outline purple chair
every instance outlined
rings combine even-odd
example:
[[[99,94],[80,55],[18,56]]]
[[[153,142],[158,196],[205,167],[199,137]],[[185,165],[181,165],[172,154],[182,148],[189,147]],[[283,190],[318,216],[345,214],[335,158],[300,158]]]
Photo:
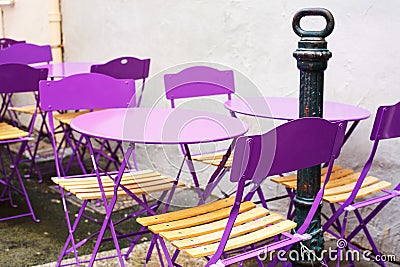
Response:
[[[0,51],[0,64],[9,63],[31,64],[48,62],[52,61],[52,54],[50,45],[39,46],[34,44],[26,43],[18,43]]]
[[[23,42],[19,42],[7,48],[0,51],[0,64],[9,63],[29,64],[44,63],[49,63],[52,59],[51,45],[40,46],[33,44]],[[7,112],[15,125],[16,126],[21,126],[21,123],[19,119],[18,112],[32,116],[35,111],[36,113],[37,103],[23,106],[14,106],[12,102],[12,94],[3,95],[3,104],[0,111],[1,117],[4,117]],[[29,177],[34,168],[36,168],[36,156],[40,141],[47,136],[47,125],[45,124],[46,118],[46,114],[42,112],[38,112],[41,118],[41,122],[38,133],[35,145],[33,148],[32,155],[34,159],[31,163],[29,170],[25,176]],[[40,172],[38,174],[39,182],[43,181],[42,180]],[[37,100],[37,95],[34,91],[36,100]]]
[[[32,134],[36,116],[36,112],[34,112],[27,131],[21,129],[5,122],[0,122],[0,144],[7,149],[0,152],[1,167],[3,176],[0,180],[0,184],[2,185],[0,196],[0,201],[10,201],[11,206],[15,207],[12,198],[12,192],[15,192],[24,197],[29,209],[28,213],[21,214],[0,219],[2,221],[25,216],[32,216],[33,220],[39,222],[36,218],[30,202],[18,169],[23,153],[27,148],[28,141],[32,140]],[[39,81],[47,79],[48,69],[35,69],[26,65],[18,64],[4,64],[0,66],[0,93],[5,94],[32,92],[38,91]],[[3,153],[6,152],[10,156],[12,167],[10,165],[11,173],[7,173],[6,167],[3,160]],[[10,144],[21,143],[18,153],[15,157],[10,150]],[[17,183],[12,183],[14,176],[16,176],[20,187],[19,189],[15,184]]]
[[[118,79],[126,79],[141,80],[141,88],[140,92],[136,106],[139,107],[141,102],[144,90],[146,79],[149,75],[150,59],[143,59],[143,60],[133,57],[120,57],[103,64],[93,65],[91,67],[91,72],[104,74]],[[104,168],[107,171],[111,163],[114,163],[116,170],[120,164],[119,158],[117,156],[117,152],[122,150],[121,143],[117,143],[117,146],[112,146],[107,139],[100,142],[100,148],[97,152],[102,156],[108,158],[109,160]],[[135,153],[133,153],[133,162],[134,166],[138,171],[138,168]]]
[[[54,118],[53,113],[59,110],[68,110],[118,108],[128,108],[131,103],[135,104],[135,84],[133,79],[117,79],[102,74],[92,73],[71,75],[59,81],[41,81],[40,86],[40,106],[43,111],[48,112],[49,123],[51,138],[55,159],[56,169],[58,177],[51,178],[59,186],[69,234],[58,260],[57,266],[61,265],[63,258],[72,252],[76,260],[75,264],[80,265],[77,249],[89,240],[96,237],[99,233],[94,233],[79,241],[75,240],[75,232],[81,219],[86,218],[102,226],[102,220],[95,220],[85,213],[86,208],[89,201],[99,201],[108,213],[108,201],[114,194],[114,179],[118,172],[101,172],[99,176],[95,174],[82,174],[70,176],[65,176],[59,155],[55,137]],[[122,185],[126,186],[128,191],[118,190],[118,197],[130,196],[144,208],[116,222],[110,221],[110,229],[112,237],[104,240],[113,241],[117,251],[117,256],[122,261],[122,257],[117,238],[127,238],[132,244],[138,241],[143,231],[125,235],[115,229],[118,224],[146,212],[154,214],[162,200],[147,205],[146,193],[158,191],[153,186],[159,182],[167,181],[172,184],[173,180],[166,178],[151,170],[146,170],[138,172],[128,172],[122,176]],[[70,221],[65,190],[82,201],[82,205],[74,222]],[[93,148],[87,137],[86,144],[92,153]],[[165,196],[168,189],[159,187],[158,189]],[[131,239],[132,235],[136,238]]]
[[[175,101],[181,99],[216,96],[221,95],[226,95],[228,101],[231,99],[231,95],[235,93],[234,75],[232,70],[221,70],[205,66],[193,66],[185,69],[175,74],[165,74],[164,79],[166,97],[171,103],[171,107],[175,109]],[[190,170],[194,170],[192,159],[206,164],[210,164],[217,167],[203,193],[203,198],[206,199],[212,192],[226,173],[229,171],[232,163],[231,146],[227,150],[207,152],[197,155],[189,155],[187,162]],[[196,187],[199,188],[197,178],[194,171],[191,171]],[[186,154],[184,146],[181,148],[184,155]]]
[[[0,50],[6,49],[7,48],[15,44],[20,43],[25,43],[25,41],[19,41],[7,38],[0,38]]]
[[[361,172],[335,179],[331,182],[342,180],[341,186],[331,188],[326,190],[324,200],[329,204],[333,214],[325,217],[327,221],[322,228],[338,238],[345,239],[348,245],[353,249],[359,250],[359,248],[350,243],[353,238],[362,231],[363,231],[369,242],[374,253],[377,258],[373,258],[382,266],[386,266],[382,259],[381,255],[367,227],[368,223],[394,198],[400,196],[400,183],[391,189],[391,183],[385,181],[381,181],[377,178],[368,175],[370,169],[380,141],[388,139],[392,139],[400,137],[400,102],[391,106],[382,106],[378,108],[373,127],[371,132],[370,139],[373,143],[372,149],[370,155]],[[353,212],[359,223],[359,225],[350,233],[346,233],[348,215]],[[370,211],[368,215],[363,218],[360,209],[369,209]],[[373,195],[374,197],[367,199],[360,199],[368,195]],[[340,253],[341,248],[338,248],[338,253]],[[341,215],[344,215],[341,220]]]
[[[142,81],[140,94],[136,106],[139,107],[141,103],[142,97],[144,90],[146,78],[148,78],[149,74],[150,63],[150,59],[143,59],[143,60],[133,57],[120,57],[103,64],[93,65],[91,67],[91,73],[99,73],[111,76],[117,79],[129,79],[140,80]]]
[[[184,251],[193,258],[204,257],[208,260],[207,266],[226,266],[239,262],[240,267],[246,259],[255,258],[260,266],[264,266],[258,256],[263,253],[279,250],[289,250],[293,244],[306,240],[310,236],[305,232],[320,205],[326,184],[329,179],[335,158],[339,155],[345,132],[345,123],[332,123],[319,118],[303,118],[286,123],[262,135],[247,136],[239,137],[236,142],[230,180],[238,183],[235,197],[228,198],[193,208],[137,219],[138,223],[146,227],[154,233],[152,241],[161,243],[168,266],[173,266],[180,251]],[[244,194],[244,189],[247,182],[252,181],[258,183],[270,176],[318,165],[325,162],[329,162],[325,183],[319,191],[303,225],[296,227],[295,223],[262,207],[258,207],[250,201],[253,193]],[[165,245],[164,239],[170,241],[177,249],[171,257]],[[266,245],[256,246],[266,239],[272,241]],[[278,260],[276,257],[269,266],[276,266]],[[295,228],[297,233],[293,235],[287,232]],[[149,261],[151,255],[147,255],[145,264]]]

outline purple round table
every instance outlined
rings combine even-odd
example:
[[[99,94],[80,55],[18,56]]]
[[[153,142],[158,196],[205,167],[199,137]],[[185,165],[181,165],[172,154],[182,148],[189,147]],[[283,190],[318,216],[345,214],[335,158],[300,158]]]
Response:
[[[33,66],[36,68],[48,68],[49,72],[47,77],[54,78],[61,78],[72,75],[77,74],[84,73],[88,73],[90,72],[90,68],[93,63],[83,62],[63,62],[59,63],[54,63],[44,64]]]
[[[298,98],[288,97],[266,97],[252,97],[239,99],[239,98],[232,99],[225,102],[224,105],[230,111],[233,116],[237,113],[256,117],[283,120],[293,120],[299,118],[299,102]],[[323,110],[323,118],[332,121],[342,121],[353,122],[349,129],[347,131],[343,143],[344,145],[360,121],[369,118],[370,114],[369,110],[352,105],[328,101],[324,101]]]
[[[71,127],[76,131],[88,136],[117,141],[152,144],[189,144],[211,142],[225,140],[235,138],[242,135],[247,132],[248,126],[243,122],[236,118],[202,111],[166,108],[134,108],[130,109],[109,109],[100,111],[92,112],[78,116],[71,121]]]
[[[191,159],[188,144],[201,143],[219,141],[236,138],[242,135],[248,131],[248,126],[239,119],[223,115],[200,111],[166,108],[133,108],[129,109],[110,109],[83,114],[73,119],[70,125],[76,131],[86,136],[123,142],[149,144],[177,144],[184,145],[186,153],[185,159],[189,165],[189,168],[194,180],[200,199],[203,200],[203,196],[201,192]],[[91,263],[93,263],[97,253],[106,228],[107,228],[110,220],[112,211],[116,203],[117,195],[113,195],[108,207],[106,217],[104,221],[91,258]],[[131,145],[125,153],[124,158],[117,176],[114,181],[115,185],[114,192],[116,192],[120,184],[127,160],[131,154],[133,149]],[[176,184],[179,180],[180,171],[179,170],[174,186],[171,190],[162,212],[166,212],[175,190]],[[96,174],[100,180],[97,166],[95,166]]]
[[[285,97],[251,97],[240,99],[236,98],[225,102],[225,107],[229,110],[233,112],[256,117],[277,119],[286,120],[291,120],[299,118],[299,102],[297,98]],[[370,112],[365,109],[351,105],[328,101],[324,101],[323,118],[332,121],[358,121],[366,119],[370,116]]]

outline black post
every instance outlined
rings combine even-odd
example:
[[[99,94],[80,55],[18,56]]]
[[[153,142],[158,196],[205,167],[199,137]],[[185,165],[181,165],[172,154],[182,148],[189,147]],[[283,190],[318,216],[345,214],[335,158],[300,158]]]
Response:
[[[330,34],[334,27],[334,20],[332,14],[326,9],[317,8],[315,9],[302,9],[295,14],[293,20],[293,31],[302,38],[298,43],[298,48],[293,54],[297,61],[297,66],[300,72],[299,117],[322,117],[323,113],[323,101],[324,71],[327,67],[327,62],[332,54],[327,48],[327,43],[324,38]],[[297,188],[295,200],[295,209],[296,213],[295,220],[299,228],[302,225],[310,209],[316,195],[320,188],[321,178],[321,166],[315,166],[298,171]],[[299,255],[300,257],[293,260],[293,266],[321,266],[314,256],[320,257],[324,244],[321,229],[321,223],[320,210],[319,208],[307,231],[313,238],[302,243],[312,252],[308,258],[307,254],[301,253],[300,244],[293,247],[299,253],[291,253],[291,255]],[[327,23],[325,29],[318,31],[305,31],[300,26],[300,19],[306,16],[323,16]]]

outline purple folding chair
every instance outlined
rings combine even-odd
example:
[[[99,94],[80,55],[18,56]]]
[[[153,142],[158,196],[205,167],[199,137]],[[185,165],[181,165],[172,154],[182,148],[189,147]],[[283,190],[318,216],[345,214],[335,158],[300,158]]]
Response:
[[[154,216],[138,218],[138,222],[154,233],[152,242],[159,242],[162,247],[168,266],[178,266],[175,262],[180,251],[184,251],[193,258],[204,257],[208,260],[207,266],[226,266],[239,262],[240,267],[246,259],[256,258],[259,266],[264,266],[258,255],[280,249],[287,251],[294,243],[306,241],[311,236],[305,232],[319,207],[324,191],[325,183],[319,191],[303,225],[296,227],[295,223],[262,207],[257,207],[251,200],[253,192],[245,194],[244,190],[248,180],[257,183],[269,176],[314,166],[329,161],[329,167],[325,181],[329,180],[334,160],[339,155],[345,132],[345,123],[332,123],[319,118],[302,118],[282,125],[263,135],[259,135],[239,137],[236,142],[230,177],[230,181],[238,183],[235,197],[228,198],[196,207]],[[171,257],[165,245],[164,239],[170,241],[177,249]],[[256,246],[267,239],[271,241],[266,245]],[[269,266],[276,266],[278,260],[276,257]],[[287,231],[297,228],[296,234],[291,234]],[[145,265],[149,260],[151,255],[147,254]]]
[[[373,127],[371,132],[370,139],[373,143],[372,149],[370,155],[361,172],[338,178],[332,181],[338,183],[340,182],[340,186],[330,188],[325,191],[324,200],[329,203],[332,213],[331,215],[325,217],[327,221],[322,228],[338,238],[345,239],[349,247],[353,249],[359,250],[359,248],[350,243],[356,235],[363,231],[368,240],[375,255],[372,257],[380,266],[386,266],[368,228],[367,227],[368,223],[394,198],[400,196],[400,183],[391,189],[391,183],[385,181],[381,181],[377,178],[368,175],[370,169],[380,141],[400,137],[400,102],[390,106],[382,106],[378,108]],[[359,225],[350,233],[346,233],[347,221],[349,214],[353,212],[359,223]],[[365,208],[369,208],[370,212],[364,217],[359,210]],[[366,196],[374,194],[373,197],[366,199],[360,199]],[[338,248],[338,253],[340,253],[341,248]],[[343,215],[342,219],[338,218]]]
[[[139,107],[141,102],[144,90],[146,79],[149,75],[150,59],[143,59],[143,60],[133,57],[120,57],[103,64],[91,65],[91,73],[98,73],[107,75],[113,77],[117,79],[132,79],[136,81],[141,79],[141,88],[136,107]],[[121,142],[119,142],[113,147],[108,140],[96,140],[99,144],[101,148],[97,149],[97,154],[102,157],[109,159],[104,169],[107,171],[111,163],[114,163],[115,168],[118,169],[121,162],[120,161],[117,155],[118,151],[122,152]],[[133,153],[133,163],[136,170],[138,169],[135,153]]]
[[[97,167],[94,174],[82,174],[70,176],[63,175],[61,160],[58,155],[58,149],[55,138],[54,118],[53,113],[59,110],[99,109],[112,108],[129,108],[131,103],[135,104],[135,84],[133,79],[117,79],[101,74],[91,73],[70,76],[58,81],[44,81],[40,83],[40,105],[42,110],[48,112],[50,133],[55,159],[56,169],[58,177],[52,178],[53,182],[59,185],[69,234],[58,260],[57,266],[61,265],[64,257],[73,252],[77,266],[86,261],[79,261],[77,249],[99,234],[104,235],[104,230],[91,234],[80,241],[75,240],[74,234],[82,217],[100,225],[104,223],[100,220],[96,220],[84,213],[89,201],[100,201],[107,214],[112,211],[107,201],[114,196],[114,179],[123,175],[121,184],[125,190],[117,190],[118,197],[129,196],[144,208],[137,211],[119,221],[114,222],[110,217],[105,219],[109,220],[108,228],[113,238],[104,238],[100,241],[113,241],[117,251],[117,257],[123,262],[118,242],[118,238],[126,238],[133,244],[137,242],[142,234],[146,233],[145,228],[135,233],[123,234],[115,229],[117,225],[143,213],[155,214],[155,210],[159,207],[167,193],[166,186],[158,188],[163,194],[156,203],[148,203],[145,195],[149,192],[155,192],[154,182],[161,181],[156,185],[165,184],[172,187],[173,180],[151,170],[145,170],[137,172],[129,171],[123,172],[123,167],[121,172],[104,172]],[[70,221],[65,191],[72,194],[82,201],[82,205],[74,222]],[[93,148],[87,136],[86,144],[92,153]],[[98,164],[92,159],[95,166]],[[136,238],[131,239],[132,235]]]
[[[128,79],[141,80],[142,84],[136,107],[139,107],[141,103],[142,97],[144,90],[146,78],[149,76],[150,59],[143,59],[143,60],[133,57],[120,57],[103,64],[93,65],[91,67],[91,73],[99,73],[111,76],[117,79]]]
[[[8,38],[0,38],[0,50],[6,49],[7,48],[11,46],[12,45],[19,43],[25,43],[25,41],[19,41]]]
[[[232,70],[221,70],[205,66],[193,66],[185,69],[175,74],[165,74],[164,79],[166,97],[171,103],[171,107],[175,109],[175,100],[181,99],[222,95],[226,95],[228,100],[231,100],[231,95],[235,93],[234,75]],[[205,200],[212,192],[226,173],[229,171],[232,163],[232,156],[231,156],[232,145],[227,150],[208,152],[197,155],[191,155],[189,151],[189,147],[186,145],[181,147],[183,155],[188,154],[187,163],[199,195],[201,199]],[[198,179],[197,179],[192,160],[198,161],[206,164],[210,164],[217,167],[216,171],[212,175],[203,193],[200,192]],[[221,193],[226,193],[221,190]]]
[[[42,63],[49,63],[52,59],[51,45],[40,46],[33,44],[23,42],[19,42],[14,44],[8,48],[0,51],[0,64],[9,63],[29,64]],[[4,95],[3,104],[0,113],[3,118],[7,112],[12,120],[15,126],[22,126],[18,116],[18,112],[32,116],[35,111],[36,113],[37,103],[29,105],[19,106],[14,106],[12,102],[12,94]],[[30,147],[29,152],[32,159],[29,170],[24,177],[29,177],[35,167],[37,171],[36,158],[39,144],[43,139],[48,137],[48,127],[46,123],[46,114],[39,110],[38,114],[40,115],[41,121],[36,140],[32,150],[32,152]],[[42,182],[42,177],[40,172],[37,172],[39,182]],[[38,97],[35,91],[34,94],[36,101]]]
[[[11,160],[11,173],[7,173],[7,166],[4,165],[3,156],[4,151],[0,152],[1,170],[3,176],[0,180],[1,189],[0,198],[0,202],[9,201],[12,207],[17,207],[13,204],[12,193],[13,191],[24,197],[30,212],[0,219],[2,221],[25,216],[32,216],[33,220],[39,222],[36,218],[23,183],[18,167],[20,167],[21,160],[23,153],[26,149],[29,140],[32,140],[31,134],[32,135],[36,114],[36,110],[33,115],[27,131],[14,126],[5,122],[0,122],[0,144],[6,147],[6,152],[9,156]],[[18,64],[4,64],[0,66],[0,93],[7,94],[30,92],[38,91],[39,81],[47,79],[48,69],[35,69],[26,65]],[[10,144],[20,143],[19,151],[15,157],[11,151]],[[20,187],[19,189],[13,182],[14,175],[16,176]]]

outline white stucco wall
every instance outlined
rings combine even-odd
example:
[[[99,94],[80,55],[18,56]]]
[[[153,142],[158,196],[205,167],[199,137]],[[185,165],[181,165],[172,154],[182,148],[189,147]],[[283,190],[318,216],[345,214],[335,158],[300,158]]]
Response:
[[[400,98],[400,91],[397,87],[400,82],[400,55],[397,50],[400,39],[395,30],[400,28],[399,3],[395,0],[380,1],[366,0],[341,1],[337,0],[288,1],[266,1],[262,0],[246,1],[229,0],[211,1],[164,1],[100,0],[94,1],[62,0],[63,28],[66,61],[106,61],[116,56],[129,55],[151,59],[151,75],[176,64],[195,61],[210,61],[230,66],[248,76],[258,87],[262,94],[273,96],[298,96],[299,73],[292,52],[296,49],[299,38],[292,32],[291,23],[293,14],[299,9],[305,7],[325,7],[333,13],[336,23],[333,33],[327,39],[329,49],[334,53],[325,75],[325,99],[361,106],[372,112],[372,118],[361,123],[343,150],[339,162],[343,166],[360,170],[368,155],[371,145],[368,139],[375,111],[379,105],[396,103]],[[400,216],[398,212],[398,199],[391,203],[370,226],[384,252],[400,255]],[[371,173],[396,183],[399,179],[400,163],[397,156],[400,151],[399,141],[385,141],[380,147]],[[149,105],[163,92],[161,87],[147,90],[144,96],[144,105]],[[246,87],[237,87],[238,94],[248,94]],[[166,168],[168,161],[156,161],[157,165]],[[173,157],[178,158],[179,151],[175,150]]]

